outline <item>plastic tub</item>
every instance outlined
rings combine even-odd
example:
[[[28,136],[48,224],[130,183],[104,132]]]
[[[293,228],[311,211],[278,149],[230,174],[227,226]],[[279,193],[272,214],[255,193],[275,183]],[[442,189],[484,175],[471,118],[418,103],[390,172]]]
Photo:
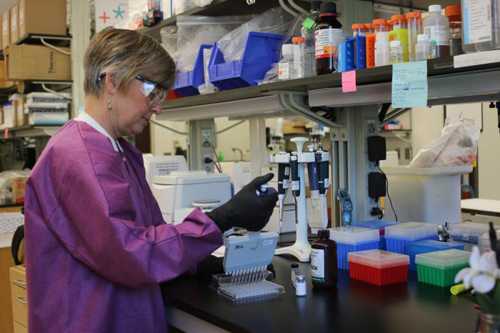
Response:
[[[417,255],[415,260],[417,267],[418,281],[442,287],[447,287],[453,285],[456,274],[462,269],[468,266],[468,263],[470,252],[453,249],[448,250],[433,252]]]
[[[443,242],[436,240],[424,240],[420,241],[417,241],[409,244],[408,249],[409,254],[410,258],[410,270],[416,270],[415,260],[415,256],[419,254],[452,249],[464,250],[464,244],[456,242]]]
[[[460,179],[462,174],[470,173],[473,169],[469,166],[444,167],[426,168],[413,168],[401,166],[402,167],[386,167],[382,168],[388,179],[389,189],[399,220],[403,222],[414,221],[428,222],[437,224],[452,223],[457,223],[461,222],[461,187]],[[394,219],[391,209],[385,218],[390,219]]]
[[[456,241],[467,242],[467,243],[478,244],[480,239],[481,235],[489,231],[489,226],[486,224],[474,223],[468,222],[463,223],[455,224],[449,226],[449,233],[452,239]]]
[[[216,43],[209,65],[209,74],[210,82],[220,90],[225,90],[257,85],[264,77],[273,64],[279,62],[281,53],[281,47],[285,37],[279,34],[259,32],[249,32],[243,54],[242,59],[233,61],[226,62],[222,53]]]
[[[378,249],[380,237],[379,236],[379,231],[371,229],[358,227],[340,227],[338,228],[334,228],[330,230],[330,239],[335,241],[337,244],[337,264],[339,269],[345,270],[349,269],[348,253],[352,252],[365,250]]]
[[[174,90],[178,95],[183,96],[191,96],[200,94],[198,87],[205,83],[205,79],[204,70],[205,66],[204,61],[204,50],[212,49],[213,45],[209,44],[202,44],[199,49],[195,62],[194,67],[192,71],[182,72],[177,72],[175,81],[174,86]]]
[[[381,220],[370,220],[368,221],[364,221],[355,223],[354,225],[360,227],[379,230],[379,238],[380,236],[379,245],[379,249],[384,250],[386,250],[385,232],[385,228],[389,226],[395,225],[397,222],[393,221]]]
[[[386,246],[388,251],[400,253],[404,254],[408,254],[408,245],[412,242],[428,239],[437,239],[437,229],[436,225],[416,222],[409,222],[407,223],[402,223],[392,226],[386,228],[385,231]]]
[[[362,281],[379,286],[401,283],[407,282],[409,257],[405,255],[388,252],[380,250],[368,250],[349,254],[349,259],[350,269],[349,274],[351,279],[359,280]]]

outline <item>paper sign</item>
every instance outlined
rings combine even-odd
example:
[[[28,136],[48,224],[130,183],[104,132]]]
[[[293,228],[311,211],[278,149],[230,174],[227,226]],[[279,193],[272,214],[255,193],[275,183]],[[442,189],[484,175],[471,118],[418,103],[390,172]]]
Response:
[[[350,71],[346,72],[342,72],[342,92],[344,93],[355,92],[357,91],[356,78],[356,71]]]
[[[95,0],[95,12],[96,32],[97,32],[107,27],[112,26],[116,28],[127,28],[129,20],[129,5],[128,0]]]
[[[423,107],[427,107],[428,103],[428,90],[427,67],[427,61],[418,61],[420,62],[415,62],[396,64],[393,65],[392,81],[392,108],[402,108]]]

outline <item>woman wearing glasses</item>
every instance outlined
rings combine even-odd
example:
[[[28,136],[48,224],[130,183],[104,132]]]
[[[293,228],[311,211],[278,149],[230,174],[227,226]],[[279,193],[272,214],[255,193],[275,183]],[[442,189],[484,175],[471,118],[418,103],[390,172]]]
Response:
[[[28,182],[25,207],[26,261],[29,307],[29,332],[166,332],[166,326],[164,306],[158,283],[172,279],[186,272],[195,270],[198,263],[222,244],[222,232],[234,226],[244,227],[251,230],[259,230],[267,223],[277,200],[276,193],[259,197],[256,192],[260,185],[270,180],[272,175],[257,178],[226,204],[207,214],[195,209],[181,224],[175,226],[165,224],[158,206],[146,182],[141,154],[121,137],[139,134],[146,126],[152,115],[160,111],[160,105],[174,79],[175,65],[164,49],[154,40],[135,31],[107,29],[93,37],[85,56],[85,107],[78,117],[68,123],[51,139],[37,163]]]

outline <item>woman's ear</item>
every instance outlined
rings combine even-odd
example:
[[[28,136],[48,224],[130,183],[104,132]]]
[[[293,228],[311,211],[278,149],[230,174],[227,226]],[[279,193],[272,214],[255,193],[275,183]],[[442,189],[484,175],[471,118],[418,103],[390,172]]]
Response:
[[[104,87],[107,94],[112,95],[116,94],[118,90],[118,88],[116,84],[114,75],[110,73],[106,73],[104,81]]]

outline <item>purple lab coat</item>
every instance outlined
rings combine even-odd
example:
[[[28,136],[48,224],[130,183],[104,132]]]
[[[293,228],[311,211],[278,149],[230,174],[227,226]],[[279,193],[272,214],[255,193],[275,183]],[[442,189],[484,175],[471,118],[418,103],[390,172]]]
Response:
[[[199,210],[195,210],[178,226],[165,224],[158,206],[146,182],[141,153],[121,138],[124,153],[115,152],[109,139],[84,122],[71,121],[51,139],[35,167],[27,184],[25,210],[26,262],[29,308],[29,332],[38,333],[59,332],[63,333],[166,332],[165,309],[158,283],[174,278],[187,271],[194,269],[197,263],[222,244],[222,235],[215,223]]]

